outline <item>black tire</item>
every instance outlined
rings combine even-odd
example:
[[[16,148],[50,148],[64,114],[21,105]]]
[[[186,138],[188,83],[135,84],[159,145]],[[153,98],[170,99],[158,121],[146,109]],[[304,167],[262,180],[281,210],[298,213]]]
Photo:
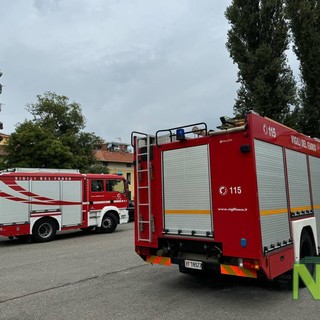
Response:
[[[43,218],[38,221],[35,224],[33,228],[33,239],[37,242],[47,242],[53,240],[56,234],[57,230],[56,225],[52,219],[47,218]]]
[[[114,232],[117,226],[117,220],[116,216],[112,213],[111,212],[105,214],[101,222],[100,231],[102,233],[110,233]]]
[[[306,230],[303,230],[301,235],[300,246],[300,259],[301,259],[305,257],[315,256],[316,254],[315,246],[314,245],[309,234]],[[277,287],[283,288],[288,290],[292,290],[293,286],[293,270],[290,270],[274,279]],[[308,270],[312,276],[314,275],[314,271],[315,269],[314,264],[306,264],[306,266]],[[305,286],[304,282],[300,279],[299,280],[299,287],[303,288]]]
[[[291,269],[285,273],[275,278],[273,283],[274,287],[278,289],[282,289],[291,291],[293,287],[293,270]]]
[[[305,257],[312,257],[316,255],[316,250],[311,238],[309,234],[306,230],[303,230],[301,235],[300,248],[300,260]],[[315,264],[313,263],[308,263],[307,262],[306,267],[311,275],[313,276],[314,274],[315,268]],[[305,286],[304,282],[300,280],[300,284],[299,282],[300,287],[305,287]]]

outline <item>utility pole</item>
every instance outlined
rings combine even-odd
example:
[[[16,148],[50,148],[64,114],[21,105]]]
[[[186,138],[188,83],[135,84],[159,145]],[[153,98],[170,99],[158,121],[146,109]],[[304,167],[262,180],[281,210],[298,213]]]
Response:
[[[3,130],[3,124],[4,123],[0,122],[0,130]],[[0,95],[2,92],[2,85],[0,82]],[[3,74],[0,70],[0,78]],[[0,101],[0,103],[0,113],[1,111],[1,107],[2,105]]]

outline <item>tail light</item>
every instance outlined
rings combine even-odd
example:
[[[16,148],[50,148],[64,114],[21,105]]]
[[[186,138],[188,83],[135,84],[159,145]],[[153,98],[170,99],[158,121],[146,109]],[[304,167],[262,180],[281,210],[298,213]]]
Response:
[[[242,268],[255,270],[259,270],[260,268],[259,261],[257,260],[243,258],[239,258],[238,261],[238,266]]]

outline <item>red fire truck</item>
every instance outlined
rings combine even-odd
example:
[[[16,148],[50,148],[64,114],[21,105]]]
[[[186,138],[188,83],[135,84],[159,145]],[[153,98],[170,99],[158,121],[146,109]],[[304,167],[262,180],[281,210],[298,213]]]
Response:
[[[32,235],[35,241],[40,242],[51,241],[55,236],[57,231],[61,230],[80,229],[87,231],[95,228],[104,233],[112,233],[116,228],[118,223],[128,223],[128,190],[126,181],[124,177],[116,174],[82,174],[75,170],[49,169],[37,169],[17,168],[0,173],[0,236],[23,238]]]
[[[135,250],[147,262],[166,265],[178,264],[180,272],[188,273],[194,269],[206,271],[215,270],[223,274],[247,277],[272,279],[291,271],[294,263],[306,256],[315,256],[319,254],[320,230],[320,144],[319,140],[308,137],[272,120],[251,112],[244,121],[221,117],[222,124],[217,131],[208,131],[205,123],[156,131],[155,136],[133,131],[131,136],[135,151]]]

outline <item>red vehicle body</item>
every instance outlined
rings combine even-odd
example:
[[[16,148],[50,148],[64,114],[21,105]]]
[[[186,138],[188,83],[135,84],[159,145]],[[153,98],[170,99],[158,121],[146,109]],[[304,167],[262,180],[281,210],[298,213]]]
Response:
[[[15,237],[23,237],[32,235],[37,242],[51,241],[55,236],[57,231],[76,229],[90,230],[96,228],[103,232],[109,233],[114,231],[119,223],[128,223],[128,192],[126,180],[121,176],[109,174],[81,174],[77,170],[43,169],[28,169],[19,168],[1,172],[0,177],[0,236]]]
[[[294,263],[306,256],[318,256],[318,249],[320,226],[320,145],[319,140],[305,136],[281,124],[251,112],[242,123],[222,118],[223,124],[220,131],[208,131],[205,123],[181,127],[157,131],[153,136],[137,132],[132,132],[132,142],[135,148],[135,250],[145,260],[151,263],[168,265],[178,264],[181,272],[188,272],[193,269],[204,270],[216,270],[223,274],[248,277],[262,277],[273,279],[291,270]]]

